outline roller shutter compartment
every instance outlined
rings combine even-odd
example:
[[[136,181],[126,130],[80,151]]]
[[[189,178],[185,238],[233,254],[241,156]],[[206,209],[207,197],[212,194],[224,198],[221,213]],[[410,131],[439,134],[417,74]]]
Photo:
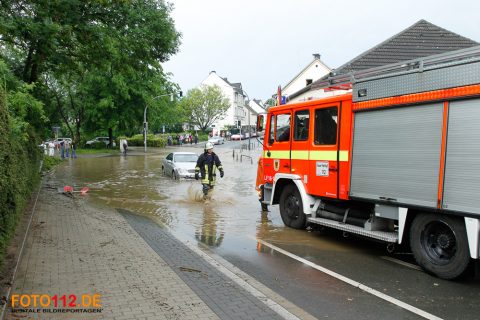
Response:
[[[450,103],[446,155],[444,189],[443,208],[446,209],[480,214],[480,99],[473,99],[471,100],[456,101]]]
[[[352,156],[351,187],[350,196],[379,200],[388,200],[400,203],[430,207],[436,207],[437,202],[442,130],[443,103],[435,103],[415,106],[359,112],[355,114],[354,140]]]

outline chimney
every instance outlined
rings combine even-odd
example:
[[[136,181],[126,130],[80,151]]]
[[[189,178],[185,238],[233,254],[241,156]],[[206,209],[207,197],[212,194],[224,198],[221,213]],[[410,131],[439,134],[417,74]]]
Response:
[[[314,59],[320,59],[320,54],[318,53],[314,53],[313,55]]]

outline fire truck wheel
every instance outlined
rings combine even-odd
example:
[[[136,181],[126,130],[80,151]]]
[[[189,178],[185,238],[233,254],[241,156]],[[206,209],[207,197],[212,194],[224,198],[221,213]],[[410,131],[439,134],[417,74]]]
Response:
[[[468,268],[470,261],[468,242],[464,221],[455,217],[445,216],[440,216],[432,214],[420,214],[413,220],[410,231],[410,245],[415,258],[418,264],[428,272],[444,279],[452,279],[460,277]]]
[[[295,185],[287,185],[284,189],[281,195],[280,200],[280,209],[281,217],[285,225],[292,228],[297,229],[304,229],[306,225],[306,216],[303,211],[303,205],[301,197],[299,192]]]

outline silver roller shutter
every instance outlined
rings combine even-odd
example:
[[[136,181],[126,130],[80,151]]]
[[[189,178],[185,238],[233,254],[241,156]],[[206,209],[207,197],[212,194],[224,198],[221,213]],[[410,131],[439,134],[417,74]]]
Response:
[[[376,200],[390,198],[399,203],[432,207],[436,207],[437,203],[439,167],[441,147],[443,103],[426,104],[426,105],[360,112],[355,114],[354,141],[352,156],[351,187],[350,194],[352,196],[372,199]]]
[[[475,213],[480,214],[480,99],[474,99],[472,100],[451,102],[449,110],[449,117],[446,154],[445,173],[443,208],[453,210]]]

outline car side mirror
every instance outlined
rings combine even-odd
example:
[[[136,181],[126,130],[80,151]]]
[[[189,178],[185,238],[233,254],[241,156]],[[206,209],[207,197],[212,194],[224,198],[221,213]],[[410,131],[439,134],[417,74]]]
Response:
[[[260,115],[260,113],[257,117],[257,132],[262,131],[263,131],[264,117],[264,115]]]

